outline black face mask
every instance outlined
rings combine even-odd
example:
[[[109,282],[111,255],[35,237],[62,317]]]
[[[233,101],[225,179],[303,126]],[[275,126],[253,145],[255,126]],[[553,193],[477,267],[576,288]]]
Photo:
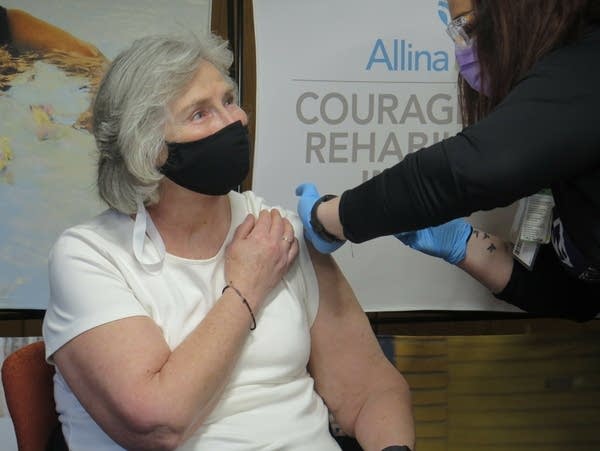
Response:
[[[178,185],[195,192],[210,195],[224,195],[241,184],[249,171],[249,143],[247,127],[243,125],[241,120],[227,126],[210,136],[193,142],[177,143],[167,143],[169,153],[166,163],[159,169],[164,175]]]

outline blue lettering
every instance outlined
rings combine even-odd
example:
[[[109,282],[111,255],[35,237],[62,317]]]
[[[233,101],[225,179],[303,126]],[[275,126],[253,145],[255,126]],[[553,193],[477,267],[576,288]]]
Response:
[[[425,61],[425,66],[429,72],[431,69],[431,53],[427,51],[420,51],[420,50],[415,52],[415,70],[419,70],[420,65],[423,61],[423,58]]]
[[[440,72],[449,70],[449,56],[447,52],[440,50],[431,51],[413,49],[413,44],[403,39],[394,39],[389,42],[387,46],[383,39],[379,38],[375,41],[365,70],[371,70],[375,64],[384,64],[388,71],[430,71]]]
[[[371,70],[372,65],[376,63],[385,63],[389,71],[393,70],[389,57],[382,39],[377,39],[377,40],[373,49],[367,65],[366,70]],[[382,53],[382,56],[378,58],[377,55],[378,51]]]
[[[434,54],[435,59],[433,62],[433,71],[449,71],[449,58],[447,52],[443,51],[435,51]]]

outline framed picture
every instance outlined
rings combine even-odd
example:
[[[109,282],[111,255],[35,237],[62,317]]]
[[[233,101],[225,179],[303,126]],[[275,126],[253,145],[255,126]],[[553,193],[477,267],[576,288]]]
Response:
[[[93,0],[38,1],[34,0],[0,0],[0,147],[0,309],[45,309],[48,301],[47,258],[52,245],[63,230],[91,217],[106,208],[100,201],[95,188],[95,144],[90,129],[90,102],[107,63],[134,40],[149,34],[179,32],[205,33],[210,28],[211,0],[132,0],[100,2]]]

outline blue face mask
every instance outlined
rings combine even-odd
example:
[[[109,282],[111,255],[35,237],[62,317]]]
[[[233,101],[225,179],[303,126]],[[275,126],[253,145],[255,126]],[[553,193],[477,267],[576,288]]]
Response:
[[[472,40],[468,45],[464,46],[460,45],[455,45],[455,53],[460,72],[462,76],[473,89],[487,96],[489,91],[488,92],[487,86],[482,86],[481,79],[481,68],[478,59],[476,46]]]
[[[242,183],[249,170],[249,143],[247,127],[243,125],[240,120],[225,127],[212,135],[193,142],[177,143],[167,143],[169,153],[166,163],[159,169],[165,176],[180,186],[195,192],[210,195],[223,195],[236,188]]]

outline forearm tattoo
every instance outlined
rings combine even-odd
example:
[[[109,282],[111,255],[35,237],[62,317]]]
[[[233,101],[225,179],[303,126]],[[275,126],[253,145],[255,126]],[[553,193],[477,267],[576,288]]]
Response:
[[[492,236],[486,232],[484,232],[474,229],[473,232],[476,238],[480,238],[480,236],[482,240],[491,240]],[[495,252],[497,249],[496,245],[492,242],[486,248],[486,249],[490,254]],[[505,249],[508,249],[506,242],[505,244]]]

